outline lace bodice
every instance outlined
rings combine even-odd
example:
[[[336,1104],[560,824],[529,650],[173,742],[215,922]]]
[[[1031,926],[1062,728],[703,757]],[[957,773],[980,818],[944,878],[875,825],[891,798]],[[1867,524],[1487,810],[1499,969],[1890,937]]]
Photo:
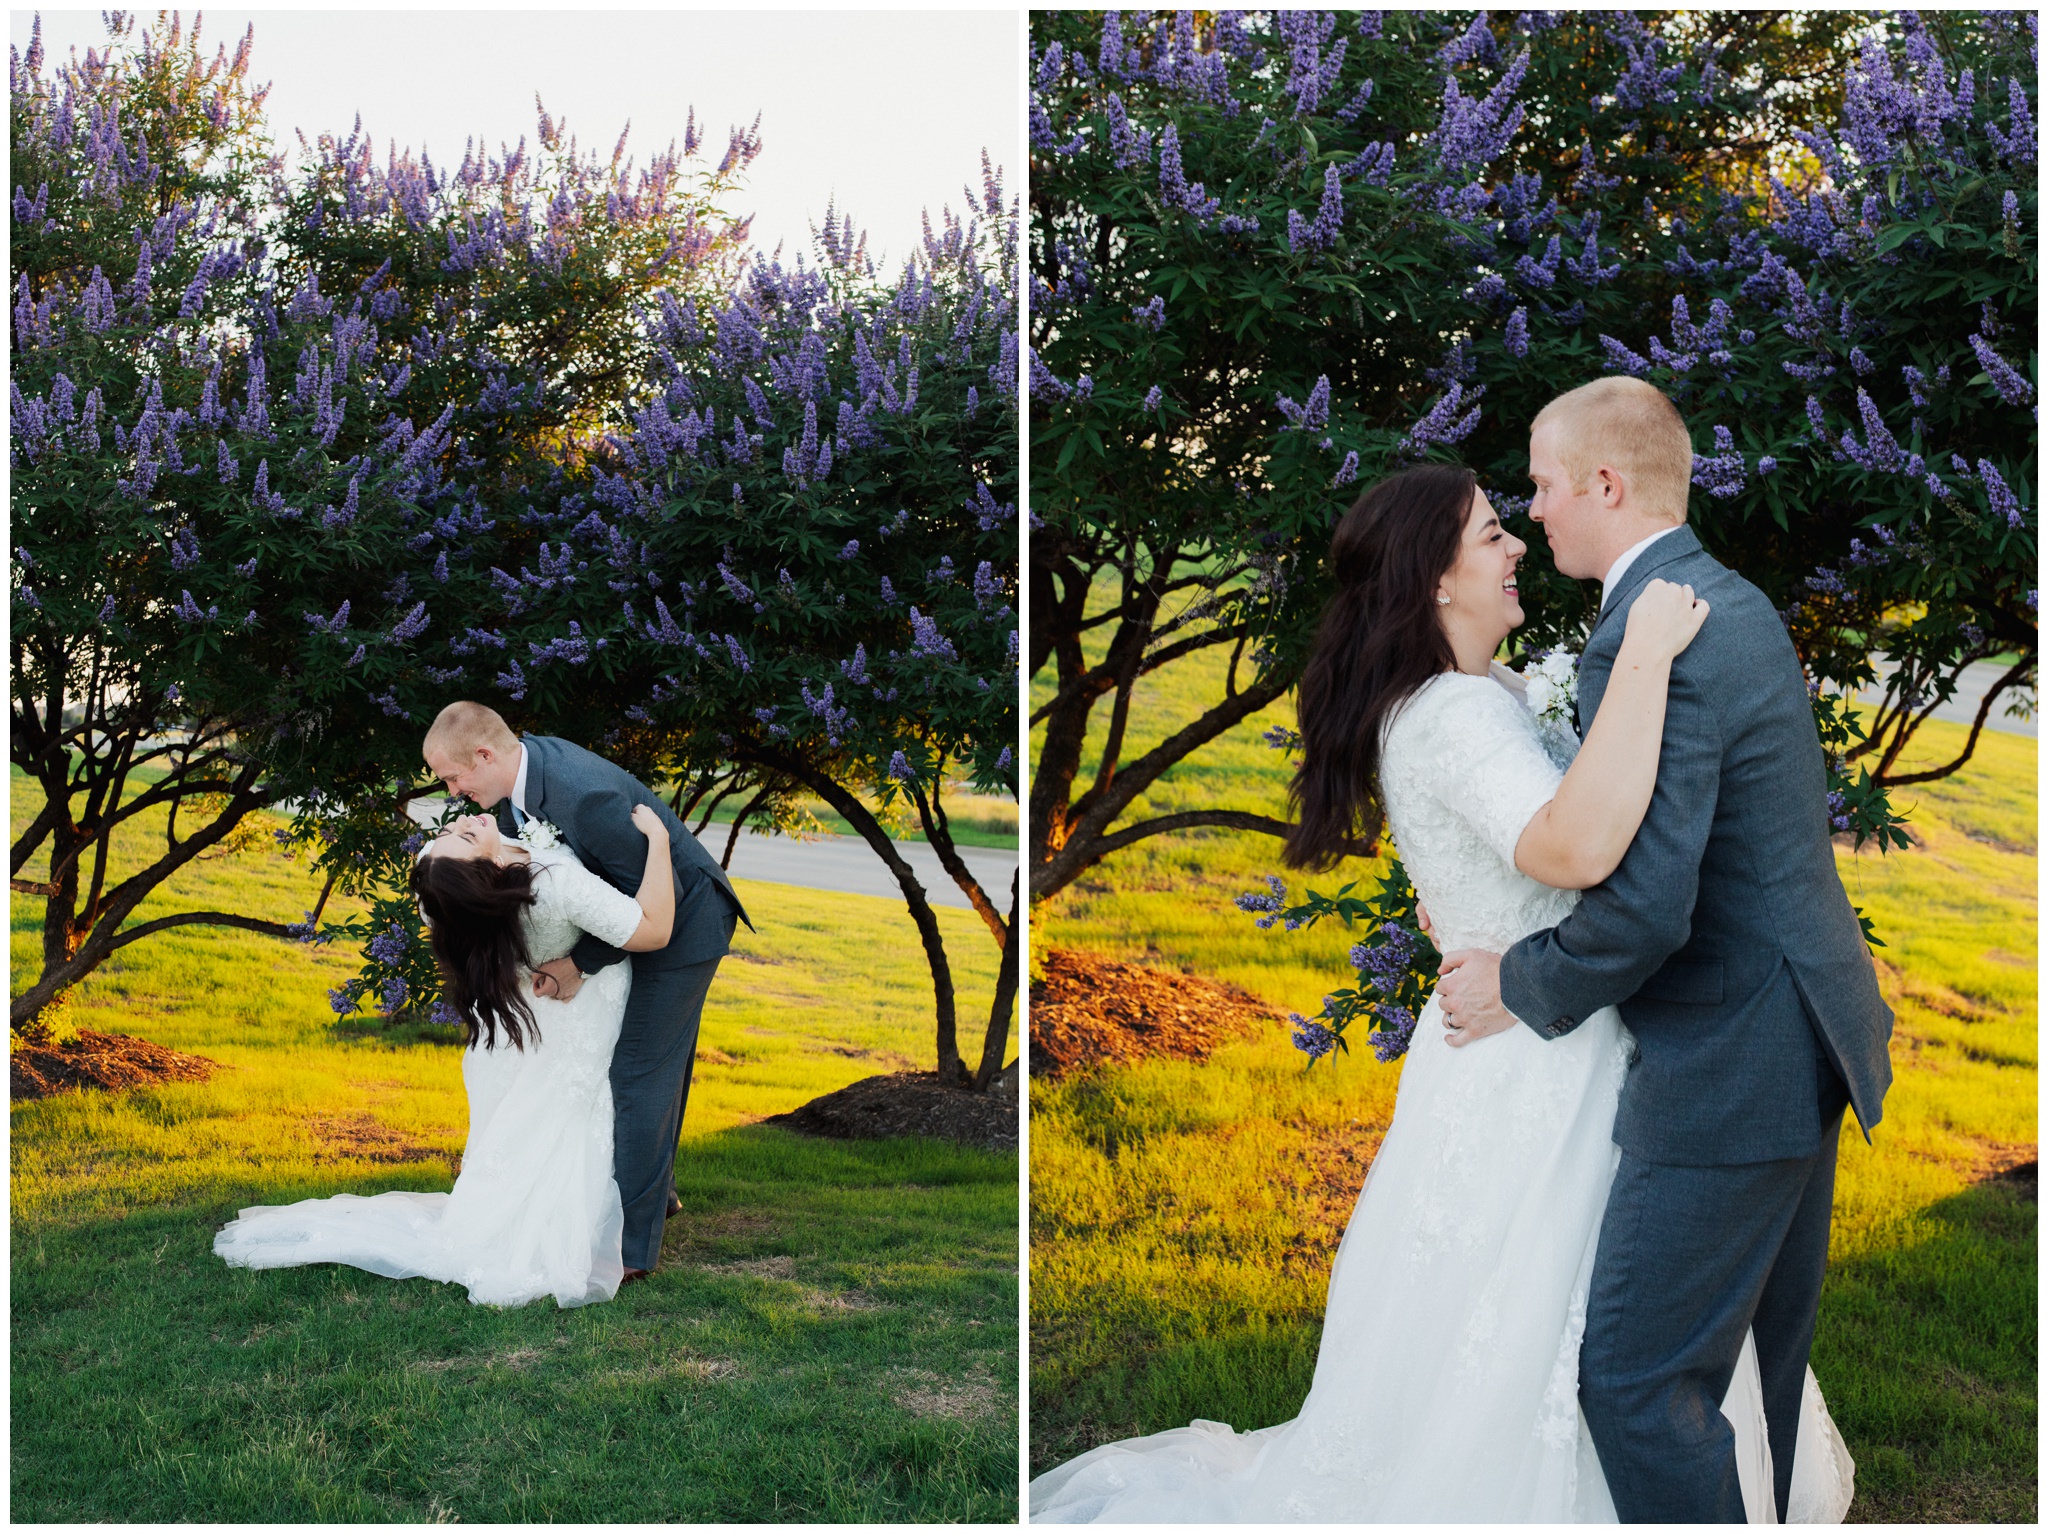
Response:
[[[529,953],[536,966],[567,955],[584,932],[618,947],[638,928],[642,913],[638,903],[585,868],[565,846],[543,851],[528,849],[534,869],[535,902],[521,917]]]
[[[1578,743],[1566,727],[1540,727],[1519,697],[1519,677],[1498,666],[1489,678],[1449,672],[1431,679],[1392,717],[1384,737],[1380,781],[1393,841],[1435,928],[1438,949],[1483,948],[1499,952],[1530,932],[1553,926],[1571,910],[1577,895],[1540,884],[1514,867],[1514,847],[1533,814],[1554,795]]]

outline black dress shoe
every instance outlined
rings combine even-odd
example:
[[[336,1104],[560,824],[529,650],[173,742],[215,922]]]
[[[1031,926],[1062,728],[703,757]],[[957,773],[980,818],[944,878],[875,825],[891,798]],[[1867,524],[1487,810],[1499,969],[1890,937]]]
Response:
[[[678,1195],[672,1190],[668,1197],[665,1209],[665,1218],[672,1218],[681,1213],[682,1205]]]
[[[650,1275],[649,1270],[634,1268],[625,1268],[620,1283],[621,1287],[636,1281],[647,1279]]]

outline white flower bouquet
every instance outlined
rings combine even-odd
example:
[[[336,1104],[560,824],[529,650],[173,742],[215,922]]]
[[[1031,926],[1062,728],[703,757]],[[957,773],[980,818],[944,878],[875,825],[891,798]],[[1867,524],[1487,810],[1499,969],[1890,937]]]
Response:
[[[1577,688],[1578,654],[1569,650],[1553,649],[1525,670],[1524,677],[1528,707],[1539,721],[1570,725],[1574,722]]]

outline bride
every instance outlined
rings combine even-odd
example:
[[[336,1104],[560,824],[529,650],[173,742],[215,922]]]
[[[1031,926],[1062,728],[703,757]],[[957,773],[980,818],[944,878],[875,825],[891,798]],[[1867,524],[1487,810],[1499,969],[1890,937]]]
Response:
[[[1577,1403],[1577,1364],[1593,1258],[1618,1153],[1610,1136],[1633,1042],[1612,1007],[1556,1041],[1519,1028],[1449,1049],[1434,999],[1417,1022],[1392,1121],[1335,1258],[1314,1382],[1295,1420],[1244,1434],[1210,1421],[1093,1449],[1031,1482],[1031,1519],[1044,1522],[1413,1521],[1615,1522],[1617,1514]],[[1339,523],[1330,554],[1338,585],[1299,688],[1305,764],[1293,791],[1301,813],[1287,853],[1296,865],[1329,866],[1384,815],[1443,948],[1495,948],[1556,923],[1620,862],[1642,821],[1655,781],[1671,663],[1709,617],[1690,589],[1654,581],[1633,606],[1614,674],[1585,743],[1527,710],[1520,677],[1490,659],[1522,617],[1514,573],[1526,546],[1504,530],[1469,470],[1425,465],[1379,483]],[[1854,1470],[1808,1372],[1789,1509],[1792,1521],[1839,1521],[1849,1505]],[[1754,1344],[1747,1344],[1722,1409],[1733,1429],[1749,1521],[1777,1521]]]
[[[630,899],[582,866],[568,850],[503,838],[489,814],[462,816],[424,850],[412,877],[452,1005],[463,1014],[469,1042],[462,1066],[471,1122],[460,1173],[450,1193],[394,1192],[246,1208],[215,1237],[215,1252],[233,1266],[263,1269],[333,1261],[394,1278],[424,1277],[463,1284],[475,1303],[511,1306],[551,1294],[563,1308],[612,1299],[623,1279],[621,1200],[613,1175],[613,1110],[609,1068],[631,986],[631,964],[615,964],[591,974],[568,1000],[530,995],[530,977],[537,966],[566,954],[585,931],[631,953],[660,949],[671,936],[674,883],[666,828],[653,810],[638,805],[631,818],[649,841],[639,893]]]

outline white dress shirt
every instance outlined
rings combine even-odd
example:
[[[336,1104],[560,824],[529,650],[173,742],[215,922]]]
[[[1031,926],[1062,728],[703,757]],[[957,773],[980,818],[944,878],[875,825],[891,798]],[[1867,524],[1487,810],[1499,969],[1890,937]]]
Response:
[[[509,798],[515,810],[515,821],[522,829],[527,813],[525,803],[529,758],[521,742],[519,746],[519,763]]]
[[[1684,524],[1680,523],[1663,529],[1638,542],[1619,556],[1603,577],[1602,607],[1604,608],[1608,594],[1619,586],[1628,569],[1651,544],[1675,531]],[[522,762],[520,784],[524,782],[524,767]]]

